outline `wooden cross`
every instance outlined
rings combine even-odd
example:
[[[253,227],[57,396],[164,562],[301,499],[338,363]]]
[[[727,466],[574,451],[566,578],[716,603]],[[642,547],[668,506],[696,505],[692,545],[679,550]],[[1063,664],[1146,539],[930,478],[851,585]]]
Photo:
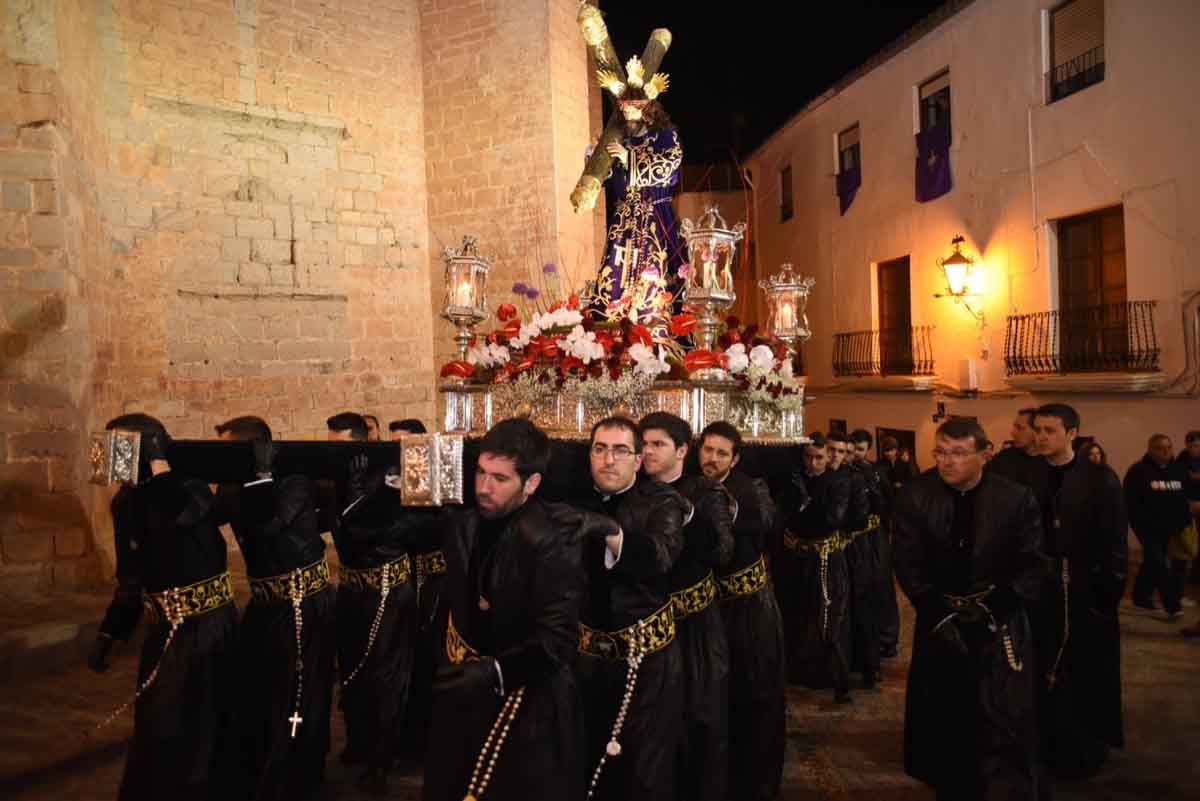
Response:
[[[607,143],[620,142],[624,134],[624,121],[619,109],[614,109],[600,138],[597,143],[571,196],[572,205],[577,213],[591,210],[594,206],[604,181],[611,168],[612,158],[607,151]],[[617,57],[599,10],[592,3],[586,1],[581,4],[577,20],[585,40],[594,57],[598,67],[612,71],[625,81],[624,69]],[[671,44],[671,33],[666,29],[656,29],[652,33],[641,58],[646,76],[654,75]]]
[[[297,732],[298,725],[303,721],[303,717],[299,716],[298,711],[293,713],[293,714],[288,720],[291,724],[291,738],[295,739]]]

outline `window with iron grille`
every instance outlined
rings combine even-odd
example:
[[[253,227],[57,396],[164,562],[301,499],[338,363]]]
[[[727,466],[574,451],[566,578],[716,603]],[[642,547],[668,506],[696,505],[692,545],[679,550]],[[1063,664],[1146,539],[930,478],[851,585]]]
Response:
[[[918,89],[919,117],[919,131],[923,132],[944,124],[949,126],[951,117],[950,76],[949,70],[945,70],[921,84]]]
[[[791,219],[794,213],[793,204],[793,191],[792,168],[790,164],[780,170],[779,176],[780,184],[780,221],[784,222]]]
[[[860,132],[858,123],[853,125],[838,134],[838,172],[841,173],[859,167],[861,163],[860,140]]]
[[[1046,76],[1048,102],[1052,103],[1102,81],[1105,75],[1104,36],[1104,0],[1069,0],[1050,11],[1048,38],[1050,47],[1048,69]]]

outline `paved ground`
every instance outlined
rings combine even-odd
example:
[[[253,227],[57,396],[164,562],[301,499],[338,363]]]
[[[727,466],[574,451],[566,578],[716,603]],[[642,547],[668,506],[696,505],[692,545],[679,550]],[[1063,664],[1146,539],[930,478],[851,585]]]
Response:
[[[130,721],[129,715],[97,734],[90,730],[132,692],[135,664],[133,648],[127,648],[107,675],[95,677],[80,666],[39,678],[6,681],[0,689],[0,798],[10,801],[110,801],[115,798]],[[1112,760],[1100,777],[1085,784],[1059,787],[1058,798],[1067,801],[1195,800],[1200,797],[1200,697],[1200,642],[1179,637],[1175,626],[1124,608],[1122,620],[1126,718],[1129,749]],[[901,773],[901,743],[904,677],[907,666],[903,655],[886,666],[882,689],[858,693],[852,707],[834,707],[829,692],[790,691],[788,701],[789,747],[783,801],[831,800],[912,801],[931,799],[933,795]],[[361,801],[351,774],[332,758],[325,798]],[[394,778],[390,799],[417,799],[420,778],[412,775]],[[1196,622],[1197,609],[1189,609],[1186,622]],[[335,754],[342,749],[338,730]]]

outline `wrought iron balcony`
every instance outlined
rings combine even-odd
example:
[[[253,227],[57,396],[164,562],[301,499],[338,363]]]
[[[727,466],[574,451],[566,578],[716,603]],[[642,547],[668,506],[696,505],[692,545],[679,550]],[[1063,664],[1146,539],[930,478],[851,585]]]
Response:
[[[1004,347],[1006,369],[1009,376],[1059,374],[1089,372],[1155,372],[1159,370],[1159,348],[1156,337],[1154,315],[1155,301],[1131,301],[1123,303],[1098,305],[1065,311],[1054,311],[1008,316]]]
[[[1104,80],[1105,68],[1104,46],[1101,45],[1061,65],[1046,73],[1047,92],[1046,92],[1047,102],[1052,103]]]
[[[833,368],[835,377],[930,376],[934,374],[932,339],[933,326],[914,326],[905,328],[835,333],[834,338]]]

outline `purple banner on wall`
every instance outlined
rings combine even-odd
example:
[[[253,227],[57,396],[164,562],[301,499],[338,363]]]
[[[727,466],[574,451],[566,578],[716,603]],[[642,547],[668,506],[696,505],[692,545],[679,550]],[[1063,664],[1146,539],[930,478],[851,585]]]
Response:
[[[839,199],[840,214],[844,216],[855,197],[857,191],[861,184],[861,167],[857,166],[844,169],[836,175],[837,192]]]
[[[915,174],[915,197],[918,202],[925,202],[933,200],[949,192],[952,187],[952,181],[949,151],[952,138],[950,123],[944,123],[916,133],[917,151]]]

